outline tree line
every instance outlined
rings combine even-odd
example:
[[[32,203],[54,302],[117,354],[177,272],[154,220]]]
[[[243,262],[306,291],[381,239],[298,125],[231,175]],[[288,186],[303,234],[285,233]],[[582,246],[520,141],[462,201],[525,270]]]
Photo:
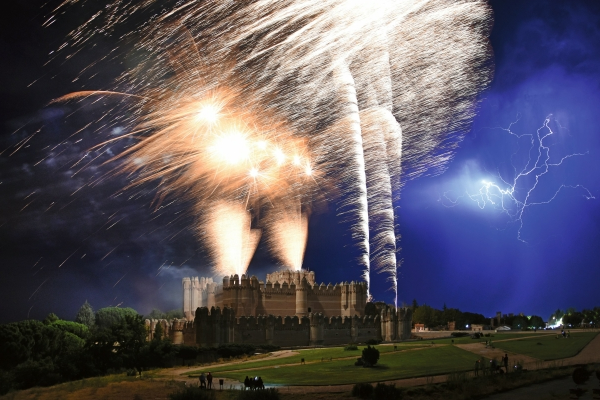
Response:
[[[552,325],[561,325],[573,327],[586,327],[593,328],[599,326],[600,316],[600,307],[595,307],[592,309],[583,309],[582,311],[578,311],[574,308],[569,308],[565,310],[558,309],[549,316],[549,323]]]
[[[456,308],[448,308],[445,303],[442,309],[436,309],[426,304],[419,305],[415,299],[412,304],[413,318],[413,323],[422,324],[426,327],[432,329],[440,329],[447,328],[450,322],[455,322],[455,330],[462,330],[469,329],[473,324],[490,325],[490,318],[478,313],[464,312]],[[544,320],[539,316],[533,315],[529,316],[519,315],[512,315],[510,316],[501,316],[499,323],[500,326],[507,326],[513,329],[540,329],[546,326]]]
[[[157,324],[153,341],[147,341],[148,329],[144,322],[145,318],[133,309],[113,307],[103,308],[95,312],[87,301],[79,310],[74,321],[62,320],[52,313],[42,321],[36,320],[28,320],[0,325],[0,396],[10,391],[24,389],[36,386],[48,386],[67,381],[114,373],[141,374],[145,370],[195,362],[199,358],[206,360],[215,361],[219,358],[235,357],[244,354],[253,354],[257,347],[250,345],[224,345],[217,348],[201,348],[185,345],[175,345],[163,334],[161,324]],[[162,313],[158,310],[153,310],[148,317],[171,317],[179,312]]]

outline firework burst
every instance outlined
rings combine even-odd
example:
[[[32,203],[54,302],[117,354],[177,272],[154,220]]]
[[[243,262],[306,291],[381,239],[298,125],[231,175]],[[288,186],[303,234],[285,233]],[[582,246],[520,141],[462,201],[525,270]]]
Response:
[[[270,241],[282,262],[299,267],[304,249],[306,218],[316,188],[315,172],[336,187],[340,215],[352,223],[352,239],[360,254],[358,262],[368,283],[371,278],[371,267],[386,274],[397,298],[398,223],[396,210],[402,179],[440,172],[469,126],[473,116],[477,95],[490,81],[492,68],[488,39],[491,17],[490,7],[480,0],[443,0],[381,1],[327,0],[182,1],[164,8],[156,0],[112,2],[71,33],[62,51],[69,57],[91,43],[95,35],[113,31],[126,22],[137,27],[121,37],[126,41],[136,37],[136,63],[118,78],[115,90],[130,94],[131,135],[139,135],[139,141],[122,155],[128,159],[127,171],[136,172],[133,184],[162,179],[164,193],[175,189],[194,198],[201,210],[210,210],[214,201],[240,205],[258,215],[266,203],[273,207],[269,225]],[[282,238],[293,232],[295,244],[288,247]],[[66,1],[54,14],[74,4],[87,1]]]

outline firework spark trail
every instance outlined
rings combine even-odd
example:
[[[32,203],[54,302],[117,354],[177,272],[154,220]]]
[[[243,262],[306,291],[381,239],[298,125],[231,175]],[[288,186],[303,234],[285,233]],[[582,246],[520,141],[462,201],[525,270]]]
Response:
[[[561,157],[557,162],[551,162],[551,147],[544,142],[556,133],[549,124],[555,119],[551,114],[545,118],[542,126],[538,128],[535,135],[531,134],[519,135],[512,131],[513,125],[517,123],[518,119],[502,130],[519,139],[525,137],[530,137],[530,146],[527,150],[527,154],[531,154],[533,150],[537,156],[533,157],[529,156],[525,165],[520,170],[513,164],[514,178],[506,179],[499,175],[500,183],[496,183],[491,180],[483,180],[482,184],[477,193],[467,193],[468,197],[482,209],[489,205],[496,207],[509,216],[512,221],[518,222],[519,226],[517,233],[517,240],[526,242],[521,235],[524,224],[524,213],[528,208],[551,203],[563,189],[580,189],[587,200],[596,199],[584,185],[569,185],[561,184],[547,200],[539,201],[532,201],[531,198],[535,196],[540,180],[554,168],[562,165],[564,161],[573,157],[586,155],[588,153],[574,153]],[[451,201],[452,206],[457,205],[459,198],[452,201],[444,194],[445,198]],[[530,178],[533,182],[527,183]]]
[[[242,204],[223,201],[218,201],[208,206],[204,205],[201,212],[207,215],[205,226],[202,226],[200,234],[204,236],[210,250],[213,255],[214,263],[213,268],[216,275],[221,276],[236,274],[240,276],[245,273],[258,244],[262,232],[258,229],[251,229],[251,217]]]
[[[291,203],[283,206],[277,205],[268,211],[264,220],[267,232],[267,240],[276,257],[282,265],[294,270],[301,270],[308,234],[308,217],[307,212],[302,210],[300,203],[295,204]]]
[[[150,24],[146,16],[137,29],[136,49],[147,53],[118,79],[115,89],[105,96],[116,98],[115,92],[123,92],[132,104],[128,119],[120,121],[131,130],[126,136],[141,136],[138,143],[126,151],[132,171],[139,172],[134,185],[165,178],[165,193],[184,186],[200,207],[208,202],[245,203],[255,215],[265,204],[283,209],[299,203],[309,209],[317,187],[288,166],[280,170],[260,157],[240,170],[215,162],[214,155],[198,147],[215,133],[206,125],[191,122],[205,100],[218,103],[216,108],[225,112],[217,118],[244,134],[227,149],[245,157],[243,142],[269,142],[272,149],[289,146],[282,151],[287,155],[300,151],[311,169],[338,188],[341,216],[352,223],[351,233],[365,281],[371,281],[371,265],[387,274],[397,292],[397,225],[394,207],[404,178],[412,178],[427,173],[439,173],[470,126],[478,93],[489,83],[491,75],[490,52],[488,41],[491,17],[490,6],[479,0],[358,1],[354,0],[257,0],[246,2],[184,2],[163,11],[156,0],[122,2],[117,0],[91,14],[83,25],[73,30],[55,57],[62,52],[79,52],[97,34],[103,34],[144,12],[155,13]],[[65,2],[47,21],[52,21],[67,6],[77,2]],[[89,65],[80,74],[91,73]],[[83,99],[93,93],[82,92]],[[305,140],[298,145],[293,138]],[[274,253],[282,251],[275,244]]]

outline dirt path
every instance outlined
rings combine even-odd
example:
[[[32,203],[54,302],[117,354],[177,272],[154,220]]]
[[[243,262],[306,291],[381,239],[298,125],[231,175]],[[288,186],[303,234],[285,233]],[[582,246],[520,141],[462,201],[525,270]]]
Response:
[[[181,376],[184,374],[200,370],[204,370],[209,371],[211,367],[218,367],[234,365],[257,361],[263,361],[289,357],[300,354],[296,351],[290,350],[282,350],[273,352],[266,357],[258,359],[243,360],[224,363],[205,365],[198,365],[187,367],[180,367],[165,369],[160,372],[159,377],[168,377],[169,379],[180,380],[187,380],[187,377]]]

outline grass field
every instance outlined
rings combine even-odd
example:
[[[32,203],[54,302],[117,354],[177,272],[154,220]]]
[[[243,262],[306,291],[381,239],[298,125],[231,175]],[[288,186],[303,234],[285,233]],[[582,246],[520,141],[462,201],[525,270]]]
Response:
[[[259,368],[290,364],[299,364],[304,357],[306,363],[319,362],[323,359],[329,360],[330,358],[334,359],[351,357],[356,358],[360,357],[365,346],[361,345],[357,350],[346,350],[342,347],[297,350],[299,354],[288,357],[261,361],[250,361],[227,366],[218,366],[210,367],[211,372],[217,372],[253,368]],[[398,343],[396,351],[392,345],[376,346],[379,350],[381,354],[392,352],[425,347],[429,347],[430,343],[414,342]],[[198,375],[207,368],[184,373],[187,375]]]
[[[220,376],[243,381],[246,375],[261,376],[266,383],[273,384],[298,385],[315,385],[348,384],[363,382],[374,382],[419,376],[443,374],[455,371],[463,371],[471,369],[476,358],[473,354],[453,346],[439,346],[414,351],[382,353],[376,368],[365,368],[353,366],[355,359],[338,360],[300,365],[263,368],[249,371],[244,370],[221,372]]]
[[[561,337],[557,339],[557,334],[543,336],[541,337],[530,337],[512,341],[494,342],[494,346],[503,350],[520,354],[543,360],[555,360],[575,356],[599,333],[595,332],[572,332],[569,339],[565,339]]]
[[[135,394],[144,399],[167,399],[170,393],[182,386],[182,382],[168,381],[161,381],[150,379],[141,379],[133,377],[127,377],[123,374],[109,376],[85,379],[66,383],[44,388],[34,388],[10,393],[0,397],[3,400],[78,400],[82,399],[91,400],[120,399],[134,399]]]

